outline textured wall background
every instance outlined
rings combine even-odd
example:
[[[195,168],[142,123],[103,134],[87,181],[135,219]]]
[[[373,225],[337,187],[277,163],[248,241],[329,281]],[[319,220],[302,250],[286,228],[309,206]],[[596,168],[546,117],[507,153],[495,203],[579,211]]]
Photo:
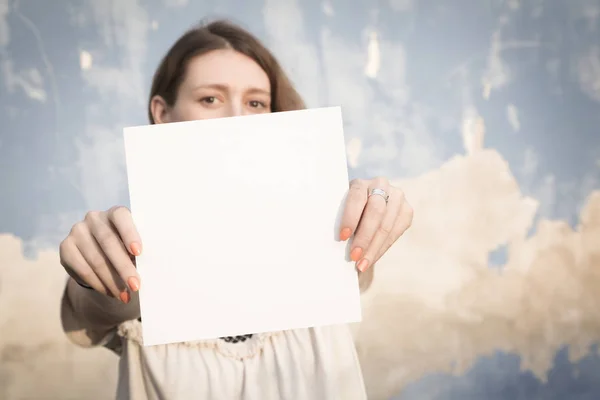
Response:
[[[109,399],[114,393],[116,358],[104,350],[83,351],[68,344],[59,330],[58,302],[65,279],[57,260],[57,245],[86,210],[128,203],[121,135],[123,126],[145,123],[145,98],[154,67],[173,40],[189,26],[202,18],[230,17],[259,34],[281,60],[310,106],[343,105],[351,176],[388,175],[403,185],[416,211],[414,227],[376,269],[372,287],[364,299],[365,323],[356,330],[372,398],[421,399],[600,399],[600,359],[596,345],[600,338],[600,191],[600,146],[600,0],[384,0],[380,1],[220,0],[193,2],[186,0],[0,0],[0,377],[0,399]]]

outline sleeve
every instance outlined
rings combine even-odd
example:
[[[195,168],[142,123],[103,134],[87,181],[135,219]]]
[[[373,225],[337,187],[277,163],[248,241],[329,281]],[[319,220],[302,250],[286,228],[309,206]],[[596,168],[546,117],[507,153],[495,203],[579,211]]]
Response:
[[[79,346],[88,348],[98,346],[105,346],[110,348],[114,340],[117,328],[122,322],[140,318],[139,297],[137,293],[132,293],[130,304],[124,304],[118,300],[104,295],[93,290],[84,288],[76,283],[73,279],[69,278],[61,302],[61,319],[63,330],[70,341]]]

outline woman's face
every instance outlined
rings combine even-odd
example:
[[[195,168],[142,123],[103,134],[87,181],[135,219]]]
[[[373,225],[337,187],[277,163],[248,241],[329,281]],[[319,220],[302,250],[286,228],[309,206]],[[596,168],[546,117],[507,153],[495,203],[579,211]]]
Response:
[[[271,109],[270,83],[267,74],[254,60],[233,50],[216,50],[194,58],[189,62],[185,78],[180,86],[175,104],[170,108],[161,97],[157,96],[151,100],[151,108],[155,123],[177,122],[256,114],[269,113]]]

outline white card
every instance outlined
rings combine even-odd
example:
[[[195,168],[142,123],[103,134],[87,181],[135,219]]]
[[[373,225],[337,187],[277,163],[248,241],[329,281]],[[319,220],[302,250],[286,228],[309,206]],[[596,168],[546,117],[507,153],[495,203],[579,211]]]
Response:
[[[339,222],[348,188],[348,178],[341,112],[339,106],[299,111],[125,128],[124,138],[131,207],[134,220],[142,239],[143,253],[136,261],[141,278],[140,302],[144,344],[151,345],[200,340],[229,336],[356,322],[361,320],[358,280],[354,264],[347,257],[347,243],[338,241]]]

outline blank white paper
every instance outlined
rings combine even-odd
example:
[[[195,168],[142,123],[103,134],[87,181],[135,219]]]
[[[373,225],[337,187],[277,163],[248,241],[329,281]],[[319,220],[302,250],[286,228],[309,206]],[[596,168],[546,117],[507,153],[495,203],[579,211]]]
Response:
[[[136,261],[141,278],[140,301],[144,346],[210,339],[220,337],[357,322],[361,319],[358,279],[354,265],[347,257],[346,244],[338,240],[339,222],[348,188],[348,177],[341,111],[339,107],[125,128],[124,139],[131,208],[134,221],[142,239],[143,253]]]

